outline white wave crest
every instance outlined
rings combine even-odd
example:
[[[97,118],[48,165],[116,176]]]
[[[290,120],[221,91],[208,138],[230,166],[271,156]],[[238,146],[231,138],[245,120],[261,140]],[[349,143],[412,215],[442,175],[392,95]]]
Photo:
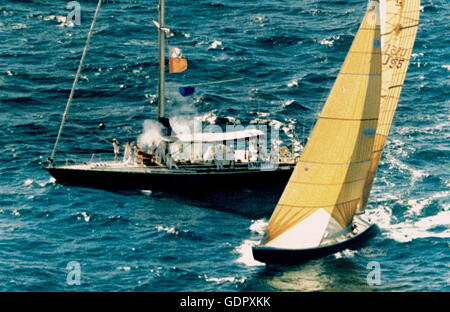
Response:
[[[266,219],[261,219],[253,221],[249,228],[250,230],[250,231],[263,235],[266,229],[268,223]]]
[[[81,213],[81,217],[79,215],[78,218],[78,219],[82,219],[80,218],[82,217],[84,220],[84,221],[88,223],[91,219],[91,216],[87,213],[89,212],[81,212],[80,215]]]
[[[206,281],[210,282],[219,283],[227,282],[236,283],[241,283],[245,282],[246,278],[244,277],[238,278],[240,277],[232,277],[234,276],[227,277],[223,277],[219,278],[215,277],[209,277],[206,275],[203,276],[203,277]]]
[[[450,198],[450,191],[442,191],[444,192],[439,192],[425,198],[413,199],[409,199],[407,202],[408,206],[412,207],[408,210],[408,216],[415,216],[420,215],[424,207],[428,206],[429,205],[434,201],[436,200]]]
[[[396,168],[397,169],[403,172],[408,173],[411,175],[411,184],[414,184],[419,180],[429,175],[423,170],[413,168],[390,154],[387,154],[386,158],[390,164],[390,169]]]
[[[448,211],[444,211],[433,216],[422,218],[418,221],[411,220],[391,226],[388,232],[388,237],[395,240],[399,242],[409,242],[415,239],[426,238],[450,238],[450,215]],[[440,227],[441,226],[446,227],[445,231],[433,231],[434,228]]]
[[[165,232],[171,234],[177,235],[181,233],[187,233],[190,231],[188,230],[181,230],[177,229],[174,227],[164,226],[160,225],[155,227],[158,232]]]
[[[17,23],[13,25],[12,24],[11,29],[17,30],[20,29],[24,29],[28,27],[26,24],[21,23]]]
[[[44,187],[48,185],[49,184],[53,184],[57,181],[56,180],[54,177],[50,177],[52,178],[48,178],[50,179],[44,182],[37,182],[39,186]]]
[[[334,256],[336,259],[347,258],[352,258],[357,254],[357,250],[351,250],[348,249],[341,251],[334,254]]]
[[[173,227],[162,226],[158,226],[157,225],[156,230],[159,232],[163,231],[164,232],[172,234],[178,234],[179,232]]]
[[[332,46],[333,45],[335,41],[340,39],[340,37],[339,35],[335,35],[331,37],[324,38],[318,42],[322,45]]]
[[[252,252],[252,247],[258,244],[258,241],[248,240],[244,240],[241,245],[235,248],[234,252],[240,255],[236,262],[244,264],[248,266],[262,266],[265,264],[264,263],[254,260]]]
[[[291,104],[295,103],[295,100],[293,99],[288,99],[290,100],[285,100],[282,105],[284,107],[290,106]]]
[[[218,49],[216,48],[221,47],[221,49],[223,49],[222,44],[222,42],[217,40],[215,40],[209,45],[208,50],[213,49]]]
[[[68,21],[66,16],[62,16],[50,15],[51,16],[46,16],[41,18],[45,21],[54,21],[58,23],[58,27],[74,27],[75,25],[75,23],[73,21],[69,20]]]
[[[450,238],[450,220],[449,207],[435,215],[426,217],[409,216],[405,221],[397,223],[391,223],[396,220],[394,219],[392,210],[388,207],[379,206],[377,209],[366,210],[370,220],[378,225],[383,230],[385,237],[389,238],[402,243],[409,242],[416,239],[425,238]],[[411,214],[418,213],[423,207],[421,202],[421,207]],[[445,230],[435,230],[443,226]]]
[[[298,81],[299,80],[295,79],[291,81],[286,85],[291,88],[291,87],[298,86]]]

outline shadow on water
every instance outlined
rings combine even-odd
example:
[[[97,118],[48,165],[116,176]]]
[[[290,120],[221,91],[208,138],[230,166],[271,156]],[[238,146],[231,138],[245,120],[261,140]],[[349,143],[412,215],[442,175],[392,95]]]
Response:
[[[270,217],[277,203],[282,192],[282,188],[278,189],[271,188],[269,189],[261,189],[229,190],[217,192],[212,192],[201,194],[164,194],[171,196],[175,200],[181,203],[202,208],[218,210],[243,216],[244,217],[254,219],[259,219],[265,217]]]
[[[200,193],[181,193],[132,189],[123,189],[104,186],[83,185],[83,184],[64,182],[57,182],[63,185],[102,190],[126,196],[143,196],[143,192],[150,194],[151,198],[158,199],[170,199],[181,204],[195,207],[215,210],[235,214],[247,218],[254,219],[258,219],[266,217],[270,217],[283,191],[282,187],[276,188],[272,187],[268,188],[244,189],[238,190],[228,190]]]

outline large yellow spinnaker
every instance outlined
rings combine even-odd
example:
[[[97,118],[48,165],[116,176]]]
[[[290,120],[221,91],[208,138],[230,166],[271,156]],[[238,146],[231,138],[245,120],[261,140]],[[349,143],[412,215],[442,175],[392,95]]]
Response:
[[[269,222],[263,246],[294,249],[317,247],[325,237],[329,238],[343,234],[348,231],[354,215],[360,202],[370,163],[370,159],[378,120],[381,83],[381,64],[379,10],[378,1],[369,1],[367,11],[346,58],[303,153],[287,185]]]
[[[420,7],[420,0],[380,0],[381,33],[382,61],[382,85],[379,118],[371,160],[371,164],[367,178],[361,203],[359,208],[363,209],[366,205],[379,163],[386,140],[390,131],[409,64],[416,35],[419,23]]]

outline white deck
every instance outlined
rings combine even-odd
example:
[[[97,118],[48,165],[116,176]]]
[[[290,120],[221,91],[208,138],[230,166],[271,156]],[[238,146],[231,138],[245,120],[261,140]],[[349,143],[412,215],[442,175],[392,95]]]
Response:
[[[251,163],[239,163],[234,166],[236,167],[230,168],[229,166],[219,169],[213,164],[197,163],[199,164],[178,164],[179,168],[170,169],[163,166],[147,166],[143,164],[130,163],[126,163],[122,161],[101,161],[97,162],[93,162],[76,164],[70,164],[60,165],[56,164],[52,167],[57,169],[72,170],[95,171],[128,173],[148,173],[171,174],[175,173],[180,174],[186,173],[187,174],[191,174],[194,172],[198,174],[205,173],[205,174],[215,172],[226,174],[226,173],[247,172],[251,172],[263,170],[269,170],[262,167],[261,168],[257,167],[253,168]],[[284,163],[280,163],[278,166],[285,170],[292,168],[292,164]]]
[[[93,171],[91,170],[102,171],[132,172],[168,172],[173,171],[165,167],[149,167],[145,165],[141,164],[128,164],[121,161],[105,161],[101,162],[94,162],[77,164],[57,165],[54,167],[59,169],[76,170],[86,170]],[[178,169],[177,172],[188,172],[190,171]]]

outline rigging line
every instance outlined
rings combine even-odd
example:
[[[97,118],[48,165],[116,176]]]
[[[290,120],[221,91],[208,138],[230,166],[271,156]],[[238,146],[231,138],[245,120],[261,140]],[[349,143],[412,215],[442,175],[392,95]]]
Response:
[[[416,27],[420,26],[420,24],[416,24],[412,25],[404,26],[399,27],[399,31],[400,30]],[[382,34],[379,35],[381,36],[385,36],[390,34],[394,32],[396,30],[394,29],[386,33]]]
[[[73,82],[71,90],[62,118],[60,126],[55,142],[49,161],[53,162],[57,147],[68,115],[73,98],[74,94],[81,72],[90,42],[98,15],[102,2],[102,0],[99,0],[96,9],[93,19],[86,41],[82,54],[75,78]]]
[[[106,139],[103,137],[102,137],[94,132],[95,131],[88,128],[89,127],[84,127],[80,125],[74,125],[80,129],[85,130],[87,134],[91,134],[91,135],[95,136],[102,141],[103,141],[107,143],[111,143],[111,140]]]

